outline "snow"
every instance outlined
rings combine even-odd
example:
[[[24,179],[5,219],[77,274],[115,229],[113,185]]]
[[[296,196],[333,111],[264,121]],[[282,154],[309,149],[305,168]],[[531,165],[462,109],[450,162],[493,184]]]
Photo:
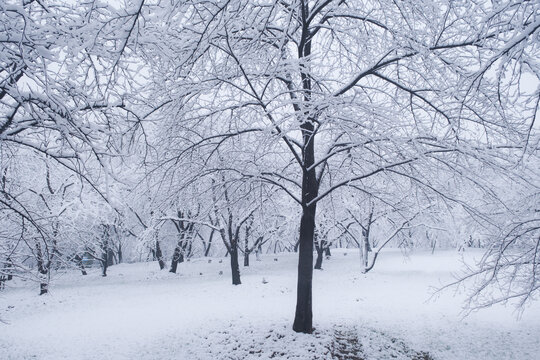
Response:
[[[518,320],[512,307],[496,306],[462,318],[463,293],[449,291],[432,298],[433,288],[452,280],[452,272],[460,269],[461,255],[454,251],[416,252],[405,258],[398,249],[383,251],[374,269],[369,274],[361,274],[358,251],[349,249],[334,250],[331,259],[323,261],[323,270],[314,272],[313,304],[315,333],[311,335],[293,333],[291,328],[295,305],[296,269],[296,254],[265,255],[260,262],[253,257],[250,268],[242,268],[242,286],[231,285],[228,259],[196,259],[179,265],[179,275],[159,270],[157,263],[122,264],[110,267],[106,278],[100,277],[98,269],[92,269],[86,277],[71,271],[60,274],[51,286],[49,295],[37,296],[37,284],[16,280],[0,293],[0,317],[5,323],[0,323],[0,359],[331,359],[332,355],[358,351],[366,359],[422,359],[421,355],[427,353],[434,359],[537,359],[540,348],[540,305],[534,302]],[[469,260],[480,256],[480,252],[466,251],[465,258]]]

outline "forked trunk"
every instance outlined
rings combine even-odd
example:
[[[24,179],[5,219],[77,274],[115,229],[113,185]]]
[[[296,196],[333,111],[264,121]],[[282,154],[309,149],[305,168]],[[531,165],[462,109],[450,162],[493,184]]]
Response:
[[[174,273],[176,273],[177,269],[178,263],[182,257],[182,262],[183,260],[183,250],[184,246],[183,245],[185,236],[183,232],[179,234],[179,239],[173,253],[173,255],[169,272]]]

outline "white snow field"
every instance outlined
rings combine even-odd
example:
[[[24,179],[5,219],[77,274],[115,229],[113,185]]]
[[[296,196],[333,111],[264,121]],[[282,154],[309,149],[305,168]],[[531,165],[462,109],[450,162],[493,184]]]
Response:
[[[18,280],[10,282],[0,296],[0,340],[0,359],[299,359],[540,359],[540,303],[530,304],[519,321],[512,307],[497,306],[462,317],[463,294],[450,291],[430,300],[433,288],[453,279],[451,272],[459,270],[461,255],[453,251],[415,252],[404,258],[399,250],[383,251],[374,269],[368,274],[361,274],[357,250],[333,250],[333,256],[323,263],[324,270],[314,272],[313,297],[315,334],[296,334],[291,329],[295,306],[297,254],[264,255],[259,262],[253,256],[250,268],[242,268],[242,286],[231,286],[228,258],[196,259],[180,265],[178,275],[158,270],[157,263],[124,264],[110,267],[107,278],[100,277],[99,269],[92,269],[87,277],[73,271],[57,275],[48,295],[38,296],[38,284]],[[479,252],[466,251],[466,260],[481,256]]]

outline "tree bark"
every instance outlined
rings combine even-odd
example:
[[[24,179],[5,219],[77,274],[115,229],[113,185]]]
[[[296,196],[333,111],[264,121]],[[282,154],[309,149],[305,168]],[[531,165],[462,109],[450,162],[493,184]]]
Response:
[[[169,272],[174,273],[176,273],[177,269],[178,262],[180,258],[180,253],[181,251],[179,246],[176,246],[174,250],[173,257],[172,256],[171,266]]]
[[[52,256],[47,260],[44,259],[44,256],[39,243],[36,243],[36,256],[38,271],[38,276],[40,280],[40,291],[39,295],[43,295],[48,293],[48,285],[49,279],[48,277],[52,262]],[[54,255],[54,248],[53,253]]]
[[[123,253],[122,246],[123,245],[119,244],[117,250],[118,262],[119,264],[123,262]]]
[[[111,266],[114,265],[114,251],[112,249],[108,249],[107,252],[107,266]]]
[[[204,256],[207,257],[209,254],[211,247],[213,238],[215,231],[216,230],[212,229],[209,236],[208,244],[205,250]]]
[[[107,275],[108,264],[107,259],[107,252],[103,253],[101,261],[102,273],[102,277],[106,277]]]
[[[317,256],[315,264],[314,269],[321,270],[322,270],[323,255],[324,251],[322,247],[317,247],[316,252],[317,250]]]
[[[241,284],[240,275],[238,256],[238,247],[236,242],[232,242],[231,245],[230,253],[232,277],[232,283],[233,285],[237,285]]]
[[[163,257],[162,251],[160,247],[160,241],[156,239],[155,246],[155,257],[157,260],[161,271],[162,270],[163,270],[165,266],[165,263]]]
[[[299,246],[298,278],[297,289],[297,302],[293,330],[297,332],[308,333],[312,333],[313,329],[312,324],[312,289],[313,267],[313,254],[316,208],[316,203],[310,203],[318,196],[318,184],[315,169],[312,165],[314,164],[314,135],[313,137],[314,126],[312,121],[308,121],[301,125],[303,133],[304,142],[302,192],[302,215],[300,223]]]
[[[48,284],[47,282],[44,282],[40,283],[40,291],[39,295],[43,295],[48,293]]]
[[[301,220],[300,231],[299,262],[298,267],[297,300],[295,317],[293,325],[293,330],[297,332],[308,333],[312,333],[312,288],[313,266],[313,237],[315,226],[315,222],[316,206],[305,207]]]
[[[39,295],[43,295],[48,293],[48,269],[42,267],[39,269],[40,287],[40,291]]]
[[[249,261],[250,251],[247,249],[245,249],[244,254],[244,267],[249,267]]]
[[[77,254],[74,258],[75,261],[77,266],[80,270],[82,274],[83,275],[87,275],[87,273],[84,266],[83,262],[83,258],[79,255]]]

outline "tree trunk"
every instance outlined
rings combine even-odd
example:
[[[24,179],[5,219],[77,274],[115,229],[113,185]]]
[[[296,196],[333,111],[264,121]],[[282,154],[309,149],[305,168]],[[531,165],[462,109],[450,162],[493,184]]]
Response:
[[[249,267],[249,259],[250,253],[248,249],[245,249],[244,256],[244,267]]]
[[[102,244],[102,253],[100,261],[101,263],[102,273],[102,277],[106,277],[107,276],[108,262],[108,257],[107,244],[106,242]]]
[[[369,247],[369,243],[367,239],[368,238],[365,238],[363,244],[363,265],[366,270],[368,266],[368,258],[369,252],[368,254]]]
[[[322,270],[323,255],[325,250],[327,247],[326,241],[324,240],[322,240],[320,245],[316,242],[316,246],[317,258],[315,264],[314,269],[321,270]]]
[[[123,261],[123,252],[122,247],[119,243],[117,251],[118,260],[118,263],[122,263]]]
[[[40,283],[40,291],[39,295],[43,295],[48,293],[48,283],[44,282],[42,283]]]
[[[325,249],[325,255],[328,257],[332,256],[331,255],[330,245],[329,247],[328,245]]]
[[[210,234],[209,236],[208,245],[205,250],[204,256],[207,257],[209,254],[211,247],[213,238],[215,231],[216,230],[212,229]]]
[[[170,268],[169,272],[174,273],[176,273],[177,269],[178,262],[180,262],[181,257],[183,262],[183,250],[185,247],[184,242],[184,238],[185,234],[182,232],[180,232],[179,237],[179,239],[174,250]]]
[[[51,266],[52,259],[50,257],[47,261],[44,259],[40,244],[36,242],[36,257],[38,272],[38,277],[40,281],[40,291],[39,295],[42,295],[48,293],[48,285],[49,279],[48,277]]]
[[[231,245],[230,253],[232,277],[232,283],[233,285],[237,285],[241,284],[240,275],[238,256],[238,248],[236,242],[232,242]]]
[[[165,263],[163,259],[163,255],[160,247],[160,243],[159,240],[156,240],[155,245],[155,249],[154,254],[155,252],[155,257],[157,260],[161,271],[162,270],[163,270],[165,266]]]
[[[190,232],[189,241],[187,241],[187,251],[185,252],[186,256],[187,259],[191,258],[192,254],[192,247],[193,241],[192,235],[191,237],[192,232]]]
[[[297,289],[297,302],[293,330],[297,332],[308,333],[312,333],[313,329],[312,324],[312,289],[313,267],[313,254],[316,208],[316,203],[309,204],[318,196],[318,184],[315,169],[312,165],[314,164],[314,138],[313,136],[314,126],[312,122],[305,122],[302,126],[304,142],[305,146],[304,153],[302,188],[302,215],[300,223],[299,246],[298,278]]]
[[[9,256],[6,260],[6,264],[5,269],[10,269],[14,266],[13,265],[12,261]],[[8,282],[10,280],[12,280],[13,276],[10,272],[8,272],[7,278]]]
[[[244,267],[249,267],[249,258],[250,252],[249,248],[247,232],[246,231],[246,236],[244,244]]]
[[[39,270],[40,286],[40,291],[39,295],[43,295],[48,293],[48,270],[43,268]]]
[[[80,270],[82,274],[83,275],[87,275],[87,273],[84,266],[83,262],[83,258],[79,255],[76,255],[74,258],[75,261],[77,266]]]
[[[114,265],[114,253],[112,249],[108,249],[107,252],[107,266],[111,266]]]
[[[108,264],[106,258],[101,260],[102,273],[102,277],[106,277],[107,275]]]
[[[315,264],[314,269],[321,270],[322,270],[323,254],[324,252],[322,247],[317,247],[316,252],[317,250],[317,258]]]
[[[179,246],[176,246],[174,250],[173,257],[171,262],[171,266],[169,272],[174,273],[176,273],[179,260],[180,259],[181,251]]]
[[[313,238],[315,227],[315,218],[316,208],[314,205],[304,209],[301,220],[300,231],[300,238],[298,270],[297,297],[296,311],[293,326],[293,330],[297,332],[308,333],[312,333],[312,288],[313,266]]]
[[[261,261],[260,256],[262,252],[262,246],[263,245],[259,244],[255,253],[256,255],[256,259],[257,261]]]
[[[109,227],[108,225],[104,225],[104,233],[103,231],[100,247],[101,245],[101,258],[102,276],[105,277],[107,276],[107,269],[109,264],[108,260],[109,250]]]

